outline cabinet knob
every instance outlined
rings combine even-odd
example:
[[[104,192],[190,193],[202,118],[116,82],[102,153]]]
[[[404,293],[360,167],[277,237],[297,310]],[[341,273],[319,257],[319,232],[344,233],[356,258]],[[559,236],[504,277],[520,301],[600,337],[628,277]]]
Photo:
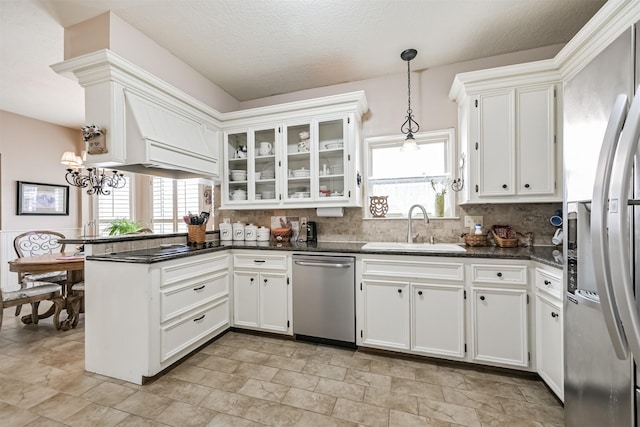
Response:
[[[554,318],[558,317],[559,315],[558,313],[552,312],[551,311],[551,316]]]
[[[525,184],[524,187],[528,189],[529,187],[530,189],[530,185],[529,184]]]
[[[480,300],[483,301],[486,299],[485,296],[480,296]]]
[[[502,187],[503,189],[507,189],[507,185],[505,184],[503,184]]]
[[[398,293],[402,294],[400,293],[402,293],[402,289],[398,289],[398,291],[397,289]]]
[[[253,282],[254,280],[254,279],[252,276],[250,279],[250,282]]]
[[[500,272],[498,272],[497,275],[497,277],[502,277],[502,273]]]
[[[544,280],[544,284],[548,286],[549,285],[552,283],[548,280]]]
[[[424,293],[422,291],[418,291],[418,295],[422,295]]]
[[[267,283],[267,279],[265,277],[264,281],[265,285]]]

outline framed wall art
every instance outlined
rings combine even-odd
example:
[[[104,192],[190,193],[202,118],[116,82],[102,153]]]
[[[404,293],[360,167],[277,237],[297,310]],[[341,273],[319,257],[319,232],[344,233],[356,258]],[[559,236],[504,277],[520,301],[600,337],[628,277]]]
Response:
[[[17,181],[17,215],[69,215],[69,186],[61,185]]]

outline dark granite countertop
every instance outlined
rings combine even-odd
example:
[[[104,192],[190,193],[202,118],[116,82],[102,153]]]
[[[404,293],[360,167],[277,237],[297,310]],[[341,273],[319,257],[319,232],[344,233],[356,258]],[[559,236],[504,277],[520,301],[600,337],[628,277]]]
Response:
[[[393,255],[404,255],[442,257],[462,257],[532,260],[558,268],[562,268],[562,255],[555,247],[545,246],[539,246],[531,248],[502,248],[494,246],[480,247],[473,247],[465,246],[466,252],[426,252],[375,250],[362,250],[363,243],[335,242],[301,243],[249,242],[225,242],[215,241],[211,247],[198,249],[187,246],[182,246],[163,249],[159,247],[125,252],[87,256],[88,261],[106,261],[148,264],[196,255],[216,252],[227,249],[251,249],[298,252],[346,253],[355,254],[359,253]]]

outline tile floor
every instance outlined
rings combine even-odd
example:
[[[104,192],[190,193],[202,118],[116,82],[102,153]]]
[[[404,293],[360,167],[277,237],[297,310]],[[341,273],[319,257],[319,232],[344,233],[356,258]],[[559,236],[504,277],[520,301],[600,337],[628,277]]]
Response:
[[[64,332],[56,331],[48,319],[35,326],[25,326],[15,317],[13,308],[4,310],[4,323],[0,332],[0,426],[12,427],[27,426],[256,426],[260,425],[293,426],[535,426],[554,427],[563,425],[563,408],[542,382],[534,378],[463,365],[403,359],[300,342],[285,339],[230,332],[204,348],[164,375],[145,385],[141,386],[84,372],[84,327],[82,319],[77,329]]]

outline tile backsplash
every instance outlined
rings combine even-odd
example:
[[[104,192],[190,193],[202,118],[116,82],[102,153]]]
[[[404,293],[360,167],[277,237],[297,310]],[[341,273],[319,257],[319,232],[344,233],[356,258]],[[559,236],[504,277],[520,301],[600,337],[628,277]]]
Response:
[[[464,215],[483,216],[482,230],[486,233],[492,225],[510,225],[520,233],[534,232],[534,245],[550,246],[552,237],[556,230],[549,222],[555,211],[562,208],[561,203],[539,203],[533,204],[469,205],[457,207],[459,218],[431,219],[429,224],[425,224],[422,219],[413,219],[413,231],[419,233],[418,241],[427,241],[432,235],[437,242],[464,242],[461,234],[472,231],[464,226]],[[318,241],[352,241],[356,242],[373,241],[405,241],[407,237],[407,220],[393,219],[363,219],[363,208],[344,208],[344,217],[317,217],[315,209],[239,210],[216,210],[216,229],[223,218],[228,218],[233,222],[237,221],[270,227],[271,216],[289,216],[306,217],[311,221],[317,221]],[[219,206],[218,199],[215,206]]]

